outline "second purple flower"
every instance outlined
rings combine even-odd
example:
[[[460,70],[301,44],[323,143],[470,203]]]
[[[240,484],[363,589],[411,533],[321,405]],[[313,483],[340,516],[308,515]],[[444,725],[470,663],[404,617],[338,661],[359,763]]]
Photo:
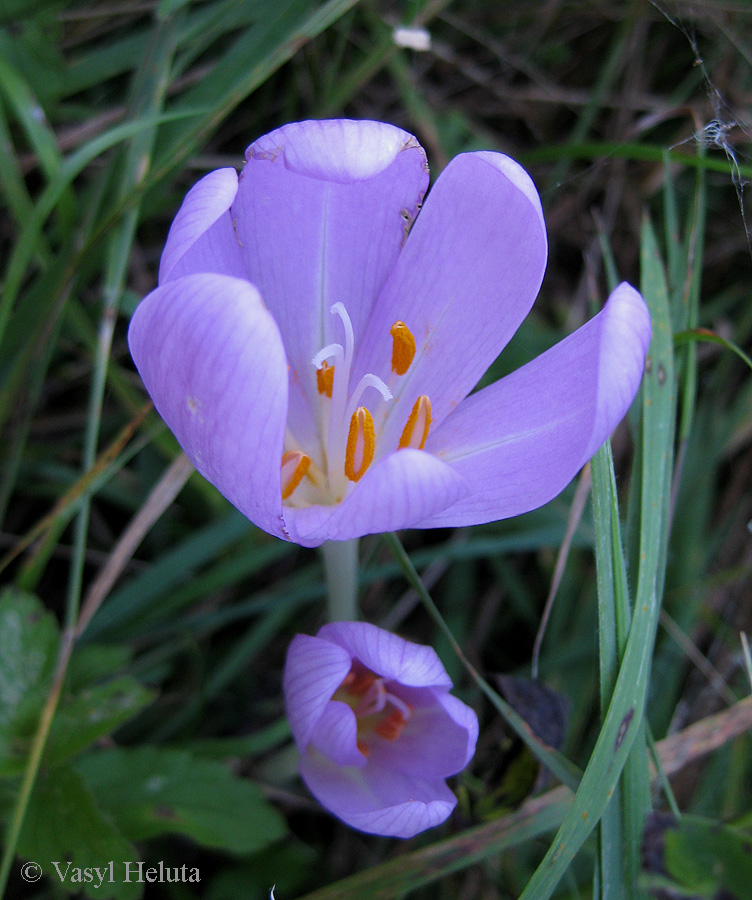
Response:
[[[449,693],[452,683],[433,648],[407,641],[372,624],[361,622],[337,622],[323,626],[315,637],[297,634],[288,651],[284,674],[285,701],[293,736],[300,752],[300,766],[303,779],[320,803],[349,825],[369,833],[406,838],[444,822],[458,802],[444,780],[464,769],[474,754],[479,724],[474,711]]]

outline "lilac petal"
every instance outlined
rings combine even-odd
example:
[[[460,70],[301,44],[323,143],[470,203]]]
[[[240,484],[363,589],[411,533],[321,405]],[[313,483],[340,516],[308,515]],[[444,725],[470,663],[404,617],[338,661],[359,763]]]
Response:
[[[412,135],[392,125],[375,121],[338,119],[334,120],[312,120],[288,124],[256,140],[246,151],[246,160],[261,159],[276,161],[281,157],[280,162],[290,171],[323,181],[350,184],[369,179],[380,174],[390,166],[399,153],[408,148],[420,149],[419,145]],[[425,155],[421,150],[419,166],[425,170]],[[427,186],[427,178],[420,182]]]
[[[409,838],[446,820],[456,805],[456,799],[442,779],[422,778],[369,764],[362,768],[337,766],[310,747],[301,758],[301,774],[308,787],[322,805],[351,827],[373,834]]]
[[[463,478],[438,459],[418,450],[403,449],[374,464],[347,498],[339,504],[330,506],[317,505],[303,508],[285,508],[285,519],[287,532],[291,540],[303,546],[315,547],[327,540],[346,540],[368,534],[397,530],[409,527],[449,506],[468,492]]]
[[[472,710],[456,698],[447,693],[436,691],[440,698],[432,706],[415,708],[399,737],[393,741],[382,739],[373,742],[368,763],[394,769],[403,773],[430,778],[444,778],[463,770],[474,753],[478,731],[477,717]],[[400,691],[393,690],[399,697],[406,699]],[[445,706],[446,699],[451,702]]]
[[[307,635],[297,634],[289,646],[283,676],[283,684],[286,708],[293,736],[299,749],[304,750],[333,695],[351,669],[352,655],[336,643]]]
[[[477,715],[473,709],[449,693],[437,692],[437,700],[455,724],[464,730],[466,734],[466,742],[464,759],[455,771],[458,772],[465,768],[474,755],[479,732],[479,725]]]
[[[345,621],[327,624],[320,629],[317,636],[341,647],[377,675],[409,687],[420,688],[433,687],[449,689],[452,682],[433,648],[408,641],[390,632],[369,623]]]
[[[207,272],[224,274],[247,278],[247,271],[243,262],[229,211],[237,193],[238,177],[234,168],[224,168],[209,173],[188,192],[171,226],[160,262],[159,277],[160,284],[184,275]]]
[[[366,765],[366,756],[357,748],[357,720],[354,712],[347,704],[337,701],[331,701],[325,706],[321,716],[316,723],[311,738],[311,744],[327,758],[338,765],[362,767]]]
[[[339,120],[295,123],[264,136],[249,147],[233,210],[249,278],[259,289],[281,330],[290,365],[290,425],[298,441],[307,446],[319,437],[309,409],[318,398],[313,356],[327,344],[344,341],[340,319],[330,313],[332,305],[342,301],[350,316],[357,341],[361,337],[369,312],[403,244],[407,220],[415,215],[428,183],[426,155],[413,136],[395,127],[378,122]]]
[[[388,383],[399,402],[390,402],[382,440],[386,446],[396,446],[410,411],[419,395],[428,395],[435,429],[475,385],[518,328],[537,295],[546,264],[547,248],[545,226],[537,193],[527,173],[505,155],[485,152],[462,154],[451,161],[429,193],[424,206],[375,307],[354,367],[353,384],[365,371],[381,372],[390,365],[392,341],[389,329],[396,320],[404,321],[416,338],[417,354],[407,374]]]
[[[287,367],[278,329],[254,288],[246,282],[226,275],[188,275],[160,286],[143,300],[133,316],[128,337],[132,356],[157,409],[199,472],[256,525],[283,538],[280,472],[287,408]]]
[[[648,310],[640,294],[625,282],[614,291],[602,311],[574,333],[524,367],[468,398],[429,438],[426,448],[448,462],[473,485],[473,493],[452,507],[425,520],[418,527],[460,526],[502,519],[534,509],[556,496],[609,436],[629,408],[639,386],[651,330]]]

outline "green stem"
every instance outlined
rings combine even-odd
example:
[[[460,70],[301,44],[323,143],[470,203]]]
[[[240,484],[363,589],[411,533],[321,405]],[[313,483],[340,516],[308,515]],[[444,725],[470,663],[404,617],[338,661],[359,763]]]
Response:
[[[327,584],[328,616],[330,621],[348,621],[357,619],[358,557],[359,538],[346,541],[328,541],[321,547]]]

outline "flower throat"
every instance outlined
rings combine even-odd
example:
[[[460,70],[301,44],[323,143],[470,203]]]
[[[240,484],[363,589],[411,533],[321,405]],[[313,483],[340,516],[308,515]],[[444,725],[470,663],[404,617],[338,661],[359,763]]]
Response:
[[[344,344],[332,343],[322,348],[311,361],[316,370],[316,385],[319,397],[318,418],[322,438],[323,464],[318,466],[298,443],[288,427],[285,440],[285,450],[281,462],[281,479],[282,501],[292,506],[307,506],[316,503],[331,505],[341,502],[347,494],[349,483],[357,483],[373,463],[376,452],[377,437],[372,412],[361,401],[368,388],[375,390],[385,404],[393,399],[392,391],[384,380],[372,373],[365,373],[352,393],[347,395],[354,352],[354,336],[352,323],[343,303],[339,302],[332,306],[330,312],[341,319],[345,336]],[[422,394],[415,402],[394,450],[406,448],[424,449],[431,422],[431,405],[428,396]],[[415,357],[416,347],[414,336],[404,322],[396,321],[389,330],[392,338],[391,383],[407,373]]]

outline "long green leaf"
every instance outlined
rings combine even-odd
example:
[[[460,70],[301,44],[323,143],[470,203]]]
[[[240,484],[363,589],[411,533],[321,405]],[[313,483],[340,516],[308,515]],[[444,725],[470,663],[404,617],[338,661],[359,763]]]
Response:
[[[519,900],[545,900],[550,897],[572,860],[604,813],[638,735],[643,735],[642,720],[649,681],[650,665],[658,620],[666,555],[668,510],[674,427],[674,392],[672,339],[664,274],[651,226],[647,221],[643,224],[641,253],[642,291],[651,312],[653,333],[646,363],[646,372],[643,384],[641,457],[640,560],[634,611],[626,647],[608,712],[571,809],[543,860]],[[633,785],[639,793],[627,811],[627,830],[633,835],[639,824],[632,820],[644,809],[647,771],[644,784]],[[626,859],[625,883],[636,889],[634,859]],[[644,736],[635,746],[643,749]]]

